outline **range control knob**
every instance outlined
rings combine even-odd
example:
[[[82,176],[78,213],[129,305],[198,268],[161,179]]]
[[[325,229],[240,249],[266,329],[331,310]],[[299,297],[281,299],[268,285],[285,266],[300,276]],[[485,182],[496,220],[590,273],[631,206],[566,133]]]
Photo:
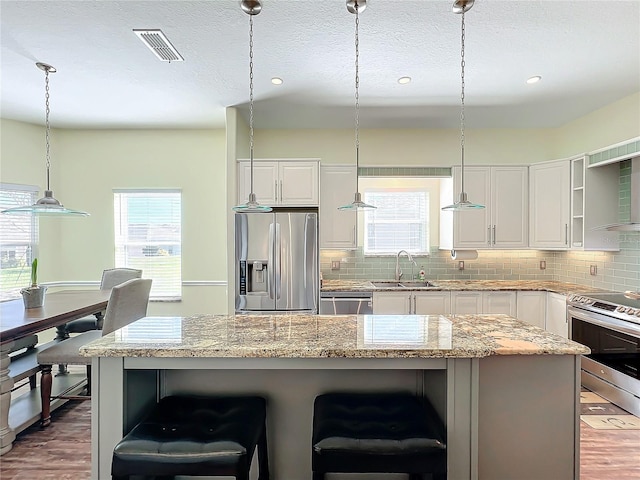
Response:
[[[635,316],[640,317],[640,309],[638,309],[637,311],[636,309]]]
[[[621,313],[625,313],[626,311],[626,307],[622,306],[618,306],[615,311]]]
[[[587,299],[586,302],[587,305],[592,305],[594,302],[595,301],[591,299]]]

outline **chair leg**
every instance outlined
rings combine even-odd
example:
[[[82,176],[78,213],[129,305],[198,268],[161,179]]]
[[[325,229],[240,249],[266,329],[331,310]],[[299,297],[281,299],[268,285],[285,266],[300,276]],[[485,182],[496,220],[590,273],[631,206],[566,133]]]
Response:
[[[270,476],[269,471],[267,442],[266,425],[263,428],[260,438],[257,445],[257,450],[259,471],[259,475],[258,480],[269,480]]]
[[[87,393],[87,396],[91,396],[91,365],[87,365],[86,367],[87,385],[86,389]]]
[[[324,480],[324,473],[322,472],[318,472],[314,471],[313,474],[313,480]]]
[[[36,375],[33,375],[29,377],[29,380],[30,390],[33,390],[37,388],[37,386]]]
[[[41,424],[42,428],[46,427],[51,424],[50,410],[50,406],[52,386],[52,365],[42,365],[41,386],[41,407],[42,405]]]

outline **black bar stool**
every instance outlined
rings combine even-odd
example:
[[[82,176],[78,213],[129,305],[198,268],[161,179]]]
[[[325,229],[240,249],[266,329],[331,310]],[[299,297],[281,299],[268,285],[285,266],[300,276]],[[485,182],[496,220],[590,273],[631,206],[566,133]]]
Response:
[[[233,476],[238,480],[248,480],[253,454],[257,447],[258,454],[259,480],[269,480],[266,428],[266,399],[254,396],[235,396],[213,397],[189,396],[169,396],[160,400],[148,417],[138,424],[115,446],[112,461],[112,479],[127,479],[132,475],[160,476],[165,479],[178,475],[203,476]]]
[[[316,397],[314,404],[312,450],[313,480],[323,480],[325,473],[409,473],[412,480],[422,479],[427,474],[431,474],[432,478],[441,480],[446,478],[446,453],[444,425],[429,402],[406,393],[382,393],[329,393]]]

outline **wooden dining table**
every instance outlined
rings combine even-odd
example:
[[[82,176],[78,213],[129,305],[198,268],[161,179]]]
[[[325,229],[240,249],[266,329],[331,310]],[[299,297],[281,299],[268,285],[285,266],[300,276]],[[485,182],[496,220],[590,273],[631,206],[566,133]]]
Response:
[[[31,414],[30,418],[20,421],[16,428],[12,428],[11,415],[11,405],[18,403],[19,398],[12,399],[11,392],[14,386],[14,381],[10,374],[10,367],[11,359],[9,355],[15,344],[16,340],[38,333],[51,328],[57,327],[56,341],[62,340],[68,335],[64,327],[67,322],[90,315],[95,315],[99,318],[105,311],[110,294],[110,290],[66,290],[46,294],[43,307],[26,309],[21,298],[7,301],[0,303],[0,456],[11,450],[16,434],[38,420],[39,416]],[[30,397],[39,399],[39,395],[29,392]]]

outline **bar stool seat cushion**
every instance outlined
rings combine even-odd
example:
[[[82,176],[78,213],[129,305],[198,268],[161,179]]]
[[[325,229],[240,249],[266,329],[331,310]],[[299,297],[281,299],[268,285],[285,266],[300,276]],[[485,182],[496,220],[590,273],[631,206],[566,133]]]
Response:
[[[325,472],[337,472],[424,473],[446,471],[446,448],[444,438],[444,426],[429,403],[409,394],[401,393],[331,393],[318,396],[314,403],[313,438],[312,462],[314,471]]]
[[[76,365],[91,365],[91,357],[80,356],[79,349],[86,344],[102,337],[102,332],[98,330],[92,330],[69,338],[59,342],[38,352],[37,356],[37,360],[40,365],[71,364]]]
[[[161,399],[149,416],[140,423],[114,447],[112,466],[112,476],[143,475],[234,475],[242,468],[248,469],[256,446],[264,432],[266,413],[266,402],[262,397],[247,396],[203,397],[187,396],[171,396]]]

